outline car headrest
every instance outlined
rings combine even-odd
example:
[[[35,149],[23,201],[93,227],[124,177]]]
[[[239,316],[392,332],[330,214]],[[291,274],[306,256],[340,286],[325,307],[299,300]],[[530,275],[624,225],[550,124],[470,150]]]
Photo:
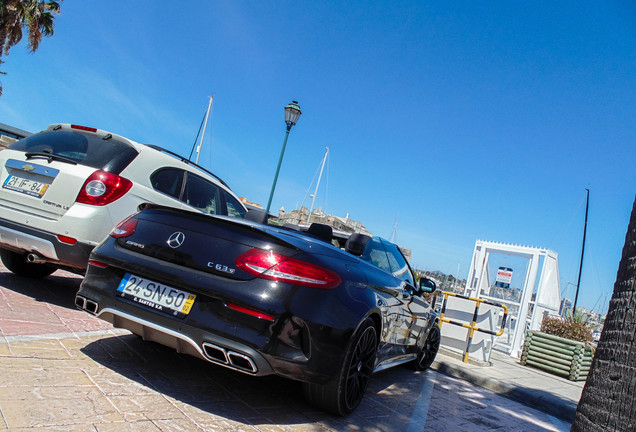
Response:
[[[333,236],[333,231],[331,226],[323,224],[317,223],[312,223],[309,227],[307,231],[310,234],[330,244]]]
[[[367,235],[359,233],[355,233],[350,235],[345,244],[345,251],[346,251],[354,255],[359,256],[363,253],[365,248],[371,237]]]
[[[264,210],[249,208],[244,218],[246,220],[259,223],[262,224],[267,224],[267,214]]]

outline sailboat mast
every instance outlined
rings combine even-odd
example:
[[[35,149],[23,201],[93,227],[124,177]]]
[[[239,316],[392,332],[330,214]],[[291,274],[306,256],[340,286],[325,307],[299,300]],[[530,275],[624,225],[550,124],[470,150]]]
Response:
[[[395,240],[397,232],[399,218],[399,214],[396,218],[391,237],[391,243],[395,243]]]
[[[587,195],[586,202],[586,206],[584,228],[581,255],[578,279],[576,287],[576,291],[575,298],[573,306],[573,314],[576,314],[576,309],[578,298],[582,269],[584,255],[586,235],[588,217],[589,199],[589,189],[586,189]]]
[[[197,156],[195,162],[198,166],[200,154],[207,125],[208,119],[212,104],[213,100],[213,96],[212,94],[209,98],[209,102],[206,113],[203,129],[200,142],[197,148]]]
[[[321,179],[325,163],[327,157],[329,152],[329,147],[326,147],[326,150],[321,164],[321,168],[320,172],[316,186],[315,191],[313,195],[311,207],[309,211],[307,222],[308,225],[310,225],[311,214],[312,212],[317,192]]]

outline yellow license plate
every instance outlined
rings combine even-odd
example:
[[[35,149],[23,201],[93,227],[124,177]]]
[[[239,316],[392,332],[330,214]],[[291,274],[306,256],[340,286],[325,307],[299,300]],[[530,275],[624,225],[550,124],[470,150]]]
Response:
[[[189,314],[197,296],[187,292],[176,288],[153,281],[133,274],[127,273],[121,281],[117,289],[120,296],[130,299],[137,303],[153,309],[179,317],[183,317]]]

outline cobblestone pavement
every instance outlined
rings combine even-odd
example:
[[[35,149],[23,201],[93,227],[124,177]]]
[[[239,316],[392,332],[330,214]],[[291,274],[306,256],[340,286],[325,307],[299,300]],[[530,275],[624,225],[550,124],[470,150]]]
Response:
[[[143,341],[125,331],[113,330],[110,325],[74,308],[73,300],[82,278],[59,270],[51,277],[35,281],[14,276],[0,265],[0,431],[374,431],[476,431],[485,430],[520,431],[560,431],[569,429],[569,424],[535,409],[459,379],[433,371],[414,372],[404,367],[398,367],[375,374],[361,406],[349,417],[333,417],[308,405],[302,400],[300,383],[276,377],[255,378],[182,355],[160,345]]]

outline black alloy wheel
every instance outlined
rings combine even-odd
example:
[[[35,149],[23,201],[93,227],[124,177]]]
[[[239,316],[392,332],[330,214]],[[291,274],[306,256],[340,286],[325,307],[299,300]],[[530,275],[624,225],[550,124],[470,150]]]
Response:
[[[441,332],[439,326],[434,323],[429,331],[426,341],[418,353],[417,357],[412,364],[415,370],[426,370],[431,366],[439,350],[441,339]]]
[[[363,397],[374,369],[378,346],[377,330],[372,319],[367,318],[354,335],[347,351],[340,373],[331,381],[324,385],[309,383],[304,383],[304,393],[306,398],[310,403],[334,414],[342,416],[349,414],[359,405]]]
[[[362,399],[366,390],[369,380],[373,372],[378,344],[375,327],[373,325],[366,327],[358,340],[349,364],[346,381],[345,396],[346,408],[350,412],[358,406]]]
[[[56,268],[47,264],[35,263],[31,263],[27,261],[25,255],[4,249],[0,249],[0,258],[6,268],[15,274],[21,276],[33,278],[42,278],[48,276],[54,272]]]

